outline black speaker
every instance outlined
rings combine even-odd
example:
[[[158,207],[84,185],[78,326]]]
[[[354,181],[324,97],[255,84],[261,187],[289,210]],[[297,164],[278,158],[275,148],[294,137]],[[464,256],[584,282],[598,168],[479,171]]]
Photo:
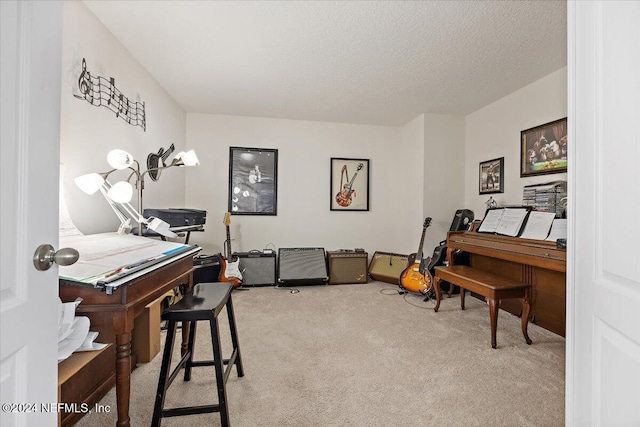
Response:
[[[234,257],[238,257],[239,261],[239,268],[243,277],[242,286],[274,286],[276,282],[276,256],[275,252],[249,251],[251,252],[245,252],[233,253]]]
[[[473,211],[466,209],[460,209],[462,210],[457,210],[455,214],[449,231],[460,231],[467,230],[470,224],[474,219],[474,215]]]
[[[296,285],[316,285],[325,284],[329,281],[324,248],[280,248],[278,252],[278,284],[285,286]]]

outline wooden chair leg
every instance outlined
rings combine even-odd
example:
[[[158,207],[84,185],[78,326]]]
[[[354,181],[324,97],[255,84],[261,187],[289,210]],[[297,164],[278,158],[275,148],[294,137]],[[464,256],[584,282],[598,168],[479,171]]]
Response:
[[[438,312],[442,296],[441,295],[440,283],[441,279],[438,276],[434,277],[434,288],[436,295],[436,304],[434,308],[434,312]]]
[[[529,346],[532,342],[532,341],[528,335],[528,326],[530,315],[530,298],[529,300],[530,291],[527,289],[525,298],[522,299],[523,312],[522,314],[521,323],[522,331],[526,342]]]
[[[499,308],[499,300],[489,299],[487,298],[489,305],[490,312],[491,332],[491,345],[494,350],[497,346],[496,334]]]

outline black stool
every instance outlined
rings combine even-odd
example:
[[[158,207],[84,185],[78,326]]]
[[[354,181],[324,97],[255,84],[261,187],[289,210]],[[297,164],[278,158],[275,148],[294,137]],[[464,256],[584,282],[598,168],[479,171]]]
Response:
[[[162,417],[168,417],[216,412],[220,413],[222,427],[229,426],[229,416],[225,386],[233,365],[235,364],[239,378],[244,375],[237,335],[231,295],[234,286],[227,283],[202,283],[194,286],[192,291],[187,293],[184,298],[163,312],[162,319],[169,321],[152,421],[152,427],[160,426]],[[218,404],[163,409],[166,392],[182,367],[185,367],[184,381],[190,381],[192,367],[215,366],[218,395]],[[196,324],[198,320],[208,320],[210,325],[213,354],[213,360],[201,361],[193,361],[193,355],[196,331]],[[170,368],[176,329],[176,322],[184,322],[190,326],[187,350],[174,370],[168,375]],[[233,351],[229,359],[222,359],[217,316],[226,304],[233,347]],[[227,365],[226,370],[223,365]]]

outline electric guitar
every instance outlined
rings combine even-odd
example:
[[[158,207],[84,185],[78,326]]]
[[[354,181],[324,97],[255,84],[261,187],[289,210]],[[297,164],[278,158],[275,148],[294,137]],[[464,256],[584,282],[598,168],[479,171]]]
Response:
[[[346,175],[348,181],[347,166],[345,165],[343,166],[341,174],[341,185],[342,189],[336,196],[336,201],[340,206],[344,207],[348,207],[352,202],[352,196],[354,196],[353,183],[358,173],[363,167],[363,163],[359,163],[357,166],[357,169],[352,178],[347,184],[342,185],[342,176]]]
[[[409,262],[407,267],[401,274],[399,278],[399,286],[410,292],[417,292],[425,295],[431,290],[433,283],[432,276],[427,267],[431,260],[429,257],[423,259],[423,248],[426,230],[430,226],[432,219],[428,216],[424,221],[422,235],[417,252],[413,254],[409,255]]]
[[[161,147],[158,153],[150,153],[147,158],[147,167],[149,176],[153,181],[157,181],[159,179],[161,171],[160,167],[166,167],[166,161],[170,155],[174,152],[175,148],[174,144],[172,144],[166,151]]]
[[[221,254],[217,254],[220,264],[220,273],[218,279],[219,282],[225,282],[230,283],[235,287],[239,287],[242,283],[243,278],[240,270],[239,269],[239,258],[233,259],[231,248],[231,242],[229,226],[230,226],[230,214],[228,211],[225,215],[223,222],[226,227],[226,239],[225,243],[226,247],[226,257]]]

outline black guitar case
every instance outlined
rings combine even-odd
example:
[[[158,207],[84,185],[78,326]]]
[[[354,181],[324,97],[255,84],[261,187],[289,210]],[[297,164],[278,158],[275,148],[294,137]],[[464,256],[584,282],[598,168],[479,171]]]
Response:
[[[432,276],[435,276],[435,267],[444,265],[447,261],[447,241],[443,239],[434,250],[431,260],[427,267]],[[454,263],[457,265],[469,265],[469,253],[457,251],[454,254]],[[440,286],[443,292],[448,292],[450,287],[450,283],[446,281],[441,281]],[[455,286],[453,293],[459,293],[459,288]]]

